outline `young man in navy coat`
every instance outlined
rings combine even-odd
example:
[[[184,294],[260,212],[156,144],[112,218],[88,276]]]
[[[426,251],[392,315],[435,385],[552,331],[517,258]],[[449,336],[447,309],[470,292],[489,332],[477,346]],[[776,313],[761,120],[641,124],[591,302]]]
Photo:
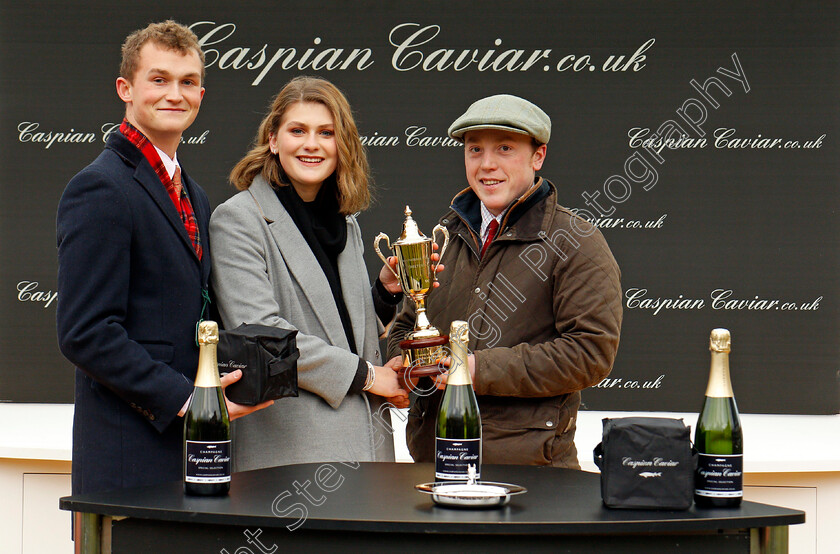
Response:
[[[210,207],[206,193],[181,170],[176,153],[182,134],[196,118],[203,96],[204,56],[193,32],[173,21],[151,25],[130,35],[122,46],[123,58],[115,89],[127,108],[122,126],[108,137],[104,151],[68,183],[60,202],[57,215],[58,285],[57,330],[61,352],[76,366],[72,485],[73,495],[181,479],[183,419],[197,367],[196,323],[207,314],[205,302],[210,266],[207,238]],[[256,409],[227,403],[232,419]],[[222,381],[225,386],[242,376],[237,370]]]

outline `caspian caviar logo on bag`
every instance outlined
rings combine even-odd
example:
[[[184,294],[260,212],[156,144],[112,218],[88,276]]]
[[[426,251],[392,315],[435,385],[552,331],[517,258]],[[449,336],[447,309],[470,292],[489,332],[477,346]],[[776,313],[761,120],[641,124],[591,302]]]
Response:
[[[650,460],[641,459],[637,460],[630,457],[624,457],[622,460],[622,465],[634,468],[645,467],[675,467],[681,464],[679,461],[671,460],[666,460],[662,458],[656,457]]]

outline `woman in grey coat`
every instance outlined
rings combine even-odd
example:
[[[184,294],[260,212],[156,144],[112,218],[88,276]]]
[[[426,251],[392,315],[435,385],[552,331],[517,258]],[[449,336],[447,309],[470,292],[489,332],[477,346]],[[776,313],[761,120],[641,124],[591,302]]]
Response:
[[[401,387],[396,371],[402,364],[398,356],[383,365],[378,341],[383,321],[390,321],[401,296],[398,282],[385,265],[372,288],[364,264],[361,231],[353,214],[369,206],[368,164],[347,100],[337,88],[321,78],[301,77],[290,81],[273,100],[270,113],[262,121],[253,148],[232,170],[229,181],[241,191],[214,210],[210,224],[213,285],[221,318],[226,329],[250,322],[297,330],[299,396],[277,400],[272,406],[234,423],[234,467],[238,471],[295,463],[330,461],[394,461],[388,404],[406,408],[409,394]]]

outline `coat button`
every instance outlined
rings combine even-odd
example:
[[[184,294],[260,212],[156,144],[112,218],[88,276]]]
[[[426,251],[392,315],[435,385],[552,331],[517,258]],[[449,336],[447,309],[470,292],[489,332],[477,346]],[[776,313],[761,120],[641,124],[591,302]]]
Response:
[[[442,223],[447,224],[449,223],[449,220],[447,218],[443,218],[445,219],[442,219]]]
[[[510,237],[514,235],[513,234],[511,231],[508,231],[506,234],[506,236]]]
[[[480,287],[476,287],[474,290],[475,293],[478,294],[482,291],[481,290]]]
[[[549,427],[553,427],[554,425],[555,424],[551,421],[546,421],[546,426]]]

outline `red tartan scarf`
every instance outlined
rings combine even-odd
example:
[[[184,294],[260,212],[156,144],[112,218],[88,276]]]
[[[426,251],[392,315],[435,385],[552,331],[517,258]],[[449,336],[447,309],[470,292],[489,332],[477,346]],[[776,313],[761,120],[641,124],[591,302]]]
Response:
[[[181,218],[198,258],[201,259],[203,253],[198,226],[192,206],[181,182],[181,176],[180,167],[176,167],[175,175],[171,179],[162,161],[153,144],[137,129],[124,119],[120,127],[120,131],[134,146],[140,150],[155,171],[166,190]]]

